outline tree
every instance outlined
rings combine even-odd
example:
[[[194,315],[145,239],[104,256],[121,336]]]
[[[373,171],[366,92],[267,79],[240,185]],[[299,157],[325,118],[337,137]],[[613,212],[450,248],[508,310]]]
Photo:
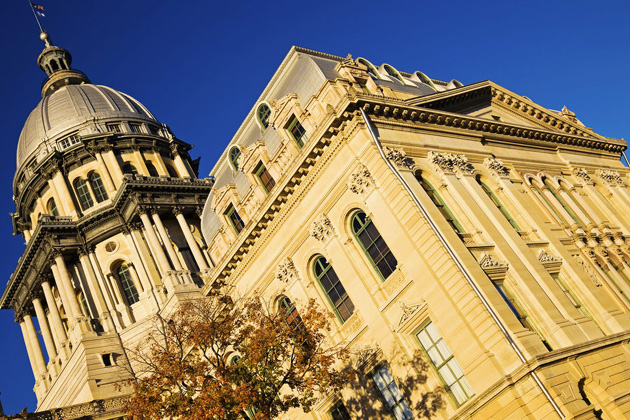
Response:
[[[299,407],[308,412],[320,396],[338,390],[355,375],[351,368],[340,368],[348,365],[349,353],[345,348],[330,345],[326,339],[329,328],[329,315],[320,310],[312,300],[298,313],[287,298],[278,309],[255,298],[233,303],[226,295],[219,295],[185,302],[171,317],[155,316],[153,331],[146,342],[127,352],[137,377],[131,383],[135,392],[126,405],[126,411],[130,418],[141,420],[167,419],[226,420],[251,418],[269,420],[292,408]]]

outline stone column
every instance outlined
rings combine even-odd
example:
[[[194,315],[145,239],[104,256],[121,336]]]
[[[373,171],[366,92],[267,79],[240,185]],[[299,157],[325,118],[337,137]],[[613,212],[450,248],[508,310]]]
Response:
[[[26,323],[23,318],[20,321],[16,315],[16,322],[18,322],[20,326],[24,341],[32,371],[36,380],[40,377],[40,372],[35,360],[32,349],[28,332],[26,327]]]
[[[74,197],[73,193],[66,182],[65,178],[59,169],[53,176],[52,181],[56,188],[57,193],[61,202],[56,204],[61,207],[65,210],[65,214],[69,216],[77,215],[77,208],[75,205]]]
[[[181,209],[177,208],[173,209],[174,213],[191,251],[200,270],[204,270],[208,268],[207,263],[200,249],[191,232],[189,227],[182,213]]]
[[[79,260],[83,271],[86,277],[88,287],[94,299],[93,298],[97,310],[104,325],[106,331],[110,331],[114,330],[114,325],[101,288],[96,279],[96,275],[90,261],[87,250],[79,250]]]
[[[140,175],[149,176],[149,172],[144,158],[142,154],[138,149],[139,148],[134,148],[134,155],[139,166],[139,171]]]
[[[110,196],[114,194],[116,188],[115,188],[113,180],[101,153],[96,151],[95,156],[98,163],[101,174],[102,179],[106,190]]]
[[[131,230],[123,234],[127,241],[132,253],[132,265],[138,276],[139,281],[143,284],[144,289],[148,291],[154,289],[154,285],[149,277],[143,264],[142,258],[140,256],[135,242]],[[139,270],[136,265],[141,268]]]
[[[34,366],[34,372],[37,372],[36,377],[46,375],[47,371],[45,360],[42,351],[32,319],[28,313],[23,316],[24,329],[22,333],[26,332],[25,340],[28,340],[27,349],[30,348],[31,352],[28,357],[32,359],[32,363]]]
[[[69,309],[73,316],[71,323],[75,322],[83,318],[82,312],[79,305],[69,273],[62,255],[58,253],[55,257],[56,270],[53,269],[53,275],[57,270],[57,276],[55,277],[58,287],[64,290],[64,294],[66,295],[66,300],[64,300],[64,304],[67,310]],[[61,299],[63,300],[63,294]]]
[[[176,270],[182,270],[183,268],[175,251],[170,240],[158,213],[153,210],[152,215],[153,222],[154,222],[160,236],[170,258],[173,265]]]
[[[179,146],[176,144],[171,144],[171,148],[173,155],[173,160],[180,177],[185,178],[191,178],[191,172],[185,163],[181,156],[179,152]]]
[[[166,255],[159,241],[154,229],[148,216],[145,211],[140,213],[140,218],[143,224],[151,250],[157,262],[158,267],[163,277],[166,273],[166,272],[171,270],[171,267]]]
[[[42,287],[49,311],[52,322],[53,330],[59,346],[67,339],[66,333],[59,312],[48,280],[42,282]]]
[[[110,149],[104,151],[103,156],[103,160],[107,162],[107,166],[110,171],[113,180],[115,185],[119,186],[122,182],[123,178],[123,173],[119,163],[114,153],[112,148],[108,148]]]
[[[57,265],[53,262],[51,265],[51,270],[62,302],[68,319],[68,327],[69,327],[76,322],[75,315],[69,303],[69,299],[66,292],[65,286],[65,282],[62,281]]]
[[[42,305],[39,297],[34,297],[32,301],[39,324],[40,328],[42,334],[49,359],[50,360],[54,359],[57,355],[57,350],[54,343],[49,325]]]

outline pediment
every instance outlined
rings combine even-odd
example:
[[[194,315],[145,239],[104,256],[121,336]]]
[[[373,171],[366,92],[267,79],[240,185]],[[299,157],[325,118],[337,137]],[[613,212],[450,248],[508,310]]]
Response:
[[[408,101],[412,105],[466,115],[491,121],[497,121],[526,128],[548,131],[577,136],[606,140],[608,139],[595,133],[580,122],[573,113],[564,107],[561,111],[553,111],[537,104],[528,98],[514,93],[492,82],[486,81],[447,91],[415,98]]]

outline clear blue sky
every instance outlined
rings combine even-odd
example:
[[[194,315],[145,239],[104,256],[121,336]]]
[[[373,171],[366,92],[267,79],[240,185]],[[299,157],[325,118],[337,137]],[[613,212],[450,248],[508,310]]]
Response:
[[[181,139],[195,145],[191,156],[202,156],[200,174],[206,176],[292,44],[343,56],[365,57],[377,65],[386,62],[403,71],[420,70],[431,77],[447,81],[454,78],[466,84],[489,79],[548,108],[561,109],[565,104],[580,120],[603,135],[618,138],[630,136],[627,121],[630,110],[630,36],[627,28],[630,5],[627,1],[486,1],[376,2],[196,1],[65,1],[36,0],[48,9],[43,22],[55,44],[68,49],[74,57],[73,66],[87,73],[93,83],[111,86],[140,100]],[[0,3],[0,133],[5,150],[0,167],[0,213],[6,215],[0,222],[0,286],[3,290],[24,248],[23,238],[11,236],[11,222],[7,213],[16,210],[11,199],[16,145],[24,121],[40,99],[40,84],[44,76],[35,63],[42,46],[27,0],[5,0]],[[18,324],[14,324],[12,311],[0,311],[0,397],[8,415],[21,411],[24,406],[34,411],[36,403],[32,388],[34,382]]]

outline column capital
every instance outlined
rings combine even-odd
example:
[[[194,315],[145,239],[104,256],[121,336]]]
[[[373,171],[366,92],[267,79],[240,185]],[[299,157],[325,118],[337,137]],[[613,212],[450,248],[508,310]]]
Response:
[[[56,248],[52,248],[51,253],[51,254],[54,260],[55,259],[58,257],[63,257],[63,254],[60,249]]]
[[[183,213],[183,207],[181,206],[174,206],[172,209],[173,214],[176,216]]]
[[[201,218],[203,213],[203,207],[199,206],[198,206],[195,208],[195,212],[199,218]]]

